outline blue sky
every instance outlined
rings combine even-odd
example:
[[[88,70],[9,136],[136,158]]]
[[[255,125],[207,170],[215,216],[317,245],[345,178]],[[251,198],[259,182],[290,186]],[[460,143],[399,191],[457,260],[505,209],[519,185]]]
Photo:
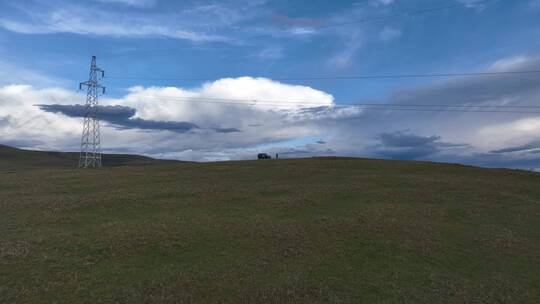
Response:
[[[162,157],[196,160],[237,159],[250,158],[261,150],[293,156],[342,155],[444,161],[532,169],[540,168],[540,115],[535,113],[508,114],[492,113],[428,113],[397,111],[369,111],[339,106],[354,103],[377,103],[523,106],[537,104],[539,74],[483,77],[399,79],[323,80],[280,80],[276,79],[329,76],[483,72],[540,69],[540,0],[451,0],[279,1],[250,0],[209,1],[121,0],[49,1],[0,1],[0,142],[27,148],[76,150],[80,131],[80,112],[76,105],[84,102],[83,94],[77,91],[78,82],[87,80],[90,56],[96,55],[107,76],[103,81],[109,92],[103,99],[103,150],[107,152],[130,152]],[[304,110],[294,103],[251,107],[197,102],[202,98],[221,98],[254,100],[305,101],[316,106]],[[156,78],[205,78],[205,81],[161,80]]]

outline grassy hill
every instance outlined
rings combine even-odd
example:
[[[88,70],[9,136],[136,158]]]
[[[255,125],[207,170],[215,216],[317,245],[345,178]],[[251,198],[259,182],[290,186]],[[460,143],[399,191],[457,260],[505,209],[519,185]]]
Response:
[[[315,158],[309,159],[249,161],[214,163],[171,163],[148,166],[109,167],[98,170],[43,169],[0,173],[0,303],[540,303],[540,174],[522,171],[484,169],[457,165],[341,158]]]
[[[0,170],[34,169],[37,168],[75,168],[78,166],[79,152],[58,152],[38,151],[24,150],[2,145],[0,145]],[[149,164],[164,161],[160,160],[156,160],[145,156],[121,154],[102,154],[102,162],[104,166],[115,166],[134,165]]]

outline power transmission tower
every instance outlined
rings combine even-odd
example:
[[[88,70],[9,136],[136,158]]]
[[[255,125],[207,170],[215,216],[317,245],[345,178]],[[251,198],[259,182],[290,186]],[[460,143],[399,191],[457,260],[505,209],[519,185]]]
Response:
[[[96,66],[96,56],[92,56],[90,71],[88,81],[80,83],[79,89],[83,89],[83,86],[87,88],[87,94],[85,106],[85,112],[81,142],[81,148],[79,162],[79,167],[83,168],[94,167],[94,168],[101,167],[100,125],[97,117],[99,90],[103,95],[105,92],[105,88],[98,83],[98,71],[103,79],[104,75],[104,71]]]

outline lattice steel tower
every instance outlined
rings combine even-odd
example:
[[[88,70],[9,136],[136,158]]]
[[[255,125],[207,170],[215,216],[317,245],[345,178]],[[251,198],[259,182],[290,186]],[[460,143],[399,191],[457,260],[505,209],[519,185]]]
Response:
[[[81,142],[81,148],[79,162],[79,167],[83,168],[94,167],[101,167],[101,156],[100,133],[100,128],[99,121],[97,117],[98,103],[98,98],[100,93],[105,94],[105,87],[101,86],[98,81],[98,71],[103,79],[104,75],[104,71],[96,66],[96,57],[92,55],[91,68],[90,66],[89,80],[80,84],[79,89],[83,89],[83,86],[87,88],[87,94],[85,106],[85,112]]]

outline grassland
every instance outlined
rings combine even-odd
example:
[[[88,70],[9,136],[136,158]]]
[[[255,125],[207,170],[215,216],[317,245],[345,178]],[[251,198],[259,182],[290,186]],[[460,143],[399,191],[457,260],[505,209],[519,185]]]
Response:
[[[75,168],[78,166],[79,152],[52,152],[42,151],[22,150],[0,144],[0,170],[4,171],[11,170],[24,170],[42,168]],[[143,156],[124,154],[104,154],[102,161],[104,166],[114,167],[119,166],[138,165],[142,165],[162,163],[166,163],[171,162],[166,160],[158,160]]]
[[[84,170],[47,168],[16,170],[12,167],[0,171],[0,303],[540,303],[540,174],[522,171],[485,169],[442,164],[338,158],[293,159],[213,163],[172,163]]]

